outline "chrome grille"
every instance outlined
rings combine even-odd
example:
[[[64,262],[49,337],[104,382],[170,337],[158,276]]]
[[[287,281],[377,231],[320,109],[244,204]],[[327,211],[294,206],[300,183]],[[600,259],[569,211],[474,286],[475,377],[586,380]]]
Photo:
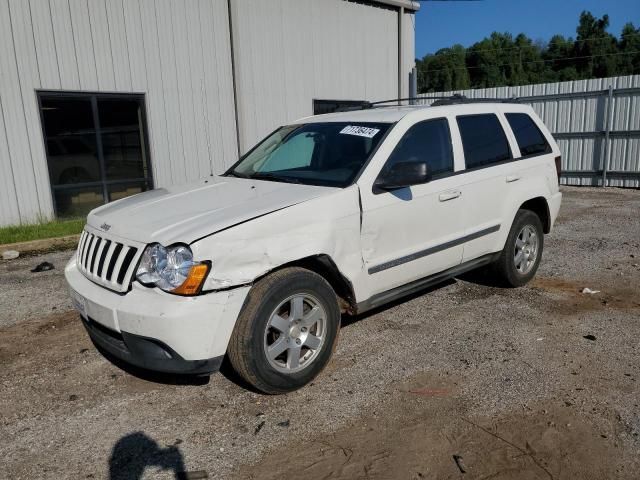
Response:
[[[131,282],[142,246],[135,246],[102,236],[91,233],[85,230],[81,235],[77,252],[77,264],[80,271],[91,280],[110,289],[120,292],[127,291]]]

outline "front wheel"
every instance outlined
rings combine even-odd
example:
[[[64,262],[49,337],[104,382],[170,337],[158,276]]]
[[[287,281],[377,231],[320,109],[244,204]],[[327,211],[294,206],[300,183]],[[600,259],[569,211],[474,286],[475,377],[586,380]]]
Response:
[[[504,248],[493,266],[493,270],[499,281],[507,286],[514,287],[523,286],[534,277],[539,265],[542,255],[544,243],[543,227],[540,218],[534,212],[527,210],[518,210],[505,244]]]
[[[317,376],[329,361],[336,343],[340,324],[340,311],[335,293],[326,280],[318,274],[302,268],[286,268],[263,278],[253,286],[238,319],[229,344],[228,355],[234,370],[247,382],[264,393],[275,394],[289,392],[304,386]]]

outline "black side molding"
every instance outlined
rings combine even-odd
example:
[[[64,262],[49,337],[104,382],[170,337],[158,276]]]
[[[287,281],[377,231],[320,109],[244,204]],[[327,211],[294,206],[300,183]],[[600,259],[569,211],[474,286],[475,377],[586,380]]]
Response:
[[[490,234],[499,231],[501,225],[496,225],[473,233],[418,252],[383,263],[369,268],[368,271],[369,275],[410,262],[441,251]]]
[[[491,263],[496,260],[500,253],[498,252],[483,256],[461,264],[439,273],[428,276],[382,293],[377,294],[364,301],[357,304],[357,314],[362,313],[403,297],[420,291],[466,272]]]

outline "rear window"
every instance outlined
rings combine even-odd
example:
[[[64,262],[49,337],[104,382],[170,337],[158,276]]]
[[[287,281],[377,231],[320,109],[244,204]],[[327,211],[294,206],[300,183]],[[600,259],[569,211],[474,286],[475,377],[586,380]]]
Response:
[[[551,152],[551,148],[544,136],[538,127],[528,114],[520,113],[506,113],[506,117],[515,136],[522,156],[528,156],[544,154]]]
[[[498,118],[495,114],[477,114],[479,115],[458,116],[457,121],[462,139],[466,168],[470,169],[489,165],[511,159],[511,155],[507,139]]]

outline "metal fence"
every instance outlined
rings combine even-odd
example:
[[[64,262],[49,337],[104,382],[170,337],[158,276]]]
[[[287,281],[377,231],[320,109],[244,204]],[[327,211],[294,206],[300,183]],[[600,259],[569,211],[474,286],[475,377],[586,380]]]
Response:
[[[506,99],[516,97],[522,102],[530,104],[553,133],[562,152],[562,184],[574,185],[640,187],[640,75],[520,86],[431,93],[420,95],[425,97],[442,95],[446,96],[458,93],[471,98],[499,98]],[[424,104],[432,103],[425,99]]]

